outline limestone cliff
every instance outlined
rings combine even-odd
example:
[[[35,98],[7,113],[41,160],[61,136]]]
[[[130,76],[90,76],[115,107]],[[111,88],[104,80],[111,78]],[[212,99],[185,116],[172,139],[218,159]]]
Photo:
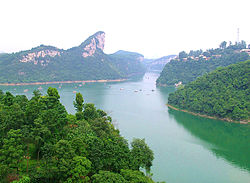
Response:
[[[49,57],[61,56],[61,53],[63,52],[54,49],[50,49],[46,48],[43,50],[35,50],[27,53],[23,55],[19,61],[24,63],[29,62],[31,62],[35,64],[36,66],[39,62],[41,65],[42,66],[47,66],[50,61]]]
[[[99,31],[88,38],[78,46],[65,50],[50,46],[41,45],[30,50],[28,50],[10,54],[0,54],[0,83],[25,83],[36,82],[59,81],[94,80],[121,79],[140,74],[144,74],[145,70],[142,65],[143,59],[143,55],[137,53],[122,51],[120,51],[114,54],[106,54],[103,52],[105,44],[105,32]]]
[[[105,40],[105,33],[103,32],[98,32],[92,36],[83,43],[82,42],[83,50],[82,56],[85,58],[91,56],[93,56],[98,48],[99,49],[102,51],[104,50]]]

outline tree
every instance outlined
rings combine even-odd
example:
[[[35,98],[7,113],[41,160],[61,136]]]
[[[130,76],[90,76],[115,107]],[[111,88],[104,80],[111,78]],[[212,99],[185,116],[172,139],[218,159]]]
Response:
[[[58,101],[60,98],[60,97],[56,88],[49,87],[47,91],[48,96],[53,97],[55,97]]]
[[[92,120],[97,118],[98,116],[97,110],[96,109],[94,105],[95,104],[90,103],[86,103],[84,106],[84,119],[87,120],[92,119]]]
[[[18,173],[20,161],[23,159],[24,153],[23,148],[24,150],[24,146],[22,143],[22,136],[21,131],[20,129],[16,130],[11,129],[7,134],[7,136],[3,141],[3,145],[1,149],[0,150],[0,160],[1,164],[6,165],[11,169],[16,169],[16,173]]]
[[[134,183],[153,183],[153,180],[150,178],[144,175],[144,173],[140,171],[127,169],[126,170],[122,169],[120,174],[121,174],[126,181]]]
[[[70,171],[72,167],[71,163],[73,158],[75,157],[75,154],[68,140],[60,140],[55,144],[47,143],[43,146],[42,151],[43,158],[42,159],[40,172],[43,172],[44,175],[42,175],[44,178],[53,180],[53,182],[61,182],[67,180]]]
[[[227,44],[226,40],[225,42],[224,40],[220,45],[221,50],[222,49],[225,49]]]
[[[80,120],[84,118],[83,109],[84,105],[83,101],[84,103],[83,97],[81,93],[76,93],[76,98],[74,102],[73,101],[74,108],[75,106],[77,113],[76,112],[76,117],[79,121]]]
[[[245,49],[247,44],[246,45],[246,41],[242,40],[240,44],[240,49]]]
[[[76,98],[74,102],[73,101],[74,107],[75,107],[77,112],[82,112],[83,110],[83,105],[84,107],[83,101],[84,103],[83,97],[81,93],[76,93]]]
[[[69,172],[69,177],[66,182],[69,183],[75,183],[73,182],[84,183],[89,182],[90,178],[87,176],[91,169],[91,163],[86,157],[76,156],[75,156],[71,164],[71,170]]]
[[[187,57],[189,55],[184,51],[183,51],[179,53],[179,59],[182,59]]]
[[[50,131],[53,136],[54,137],[49,139],[52,141],[56,141],[62,135],[64,135],[63,127],[67,124],[67,112],[64,106],[60,103],[59,99],[60,97],[58,94],[57,90],[54,88],[49,88],[47,92],[49,96],[41,97],[41,99],[39,101],[39,105],[41,105],[41,108],[39,116],[43,122]]]
[[[13,103],[11,106],[5,105],[3,109],[0,114],[1,120],[0,126],[2,126],[2,128],[0,130],[4,130],[2,132],[6,135],[9,130],[12,129],[16,129],[14,130],[21,128],[21,126],[25,124],[26,119],[25,114],[21,108],[17,103]]]
[[[14,99],[14,103],[16,103],[20,106],[22,110],[25,110],[26,106],[28,102],[28,98],[24,95],[17,95]]]
[[[36,118],[38,119],[35,119],[34,123],[34,127],[32,129],[32,134],[34,142],[36,147],[37,157],[37,161],[41,160],[40,159],[40,155],[41,149],[42,148],[44,143],[51,137],[51,133],[45,124],[44,125],[41,119],[42,118]]]
[[[62,180],[65,177],[67,177],[67,175],[71,168],[71,161],[75,155],[74,151],[73,150],[69,141],[65,140],[59,140],[55,145],[55,152],[54,157],[55,155],[55,160],[54,162],[56,166],[56,173],[58,178]]]
[[[14,102],[14,97],[10,92],[6,92],[6,93],[3,99],[4,105],[9,106],[11,106]]]
[[[131,144],[132,147],[131,152],[132,163],[133,167],[135,170],[139,170],[140,166],[141,168],[145,168],[146,172],[149,173],[150,171],[151,165],[152,167],[152,162],[154,158],[154,156],[153,152],[148,146],[145,142],[145,139],[138,139],[134,138]]]
[[[93,180],[93,183],[127,183],[127,182],[120,174],[107,171],[99,171],[99,173],[92,176]]]
[[[42,94],[41,93],[39,90],[35,90],[34,89],[33,94],[35,98],[40,98]]]

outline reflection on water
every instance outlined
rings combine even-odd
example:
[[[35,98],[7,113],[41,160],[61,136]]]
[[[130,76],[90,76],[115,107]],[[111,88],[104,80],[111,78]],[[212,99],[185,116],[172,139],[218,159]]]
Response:
[[[190,132],[194,136],[210,144],[210,145],[204,143],[204,146],[213,152],[217,156],[221,157],[227,160],[233,164],[249,171],[250,171],[250,125],[245,125],[214,120],[208,119],[203,118],[195,116],[182,112],[169,109],[169,114],[173,116],[177,122]]]

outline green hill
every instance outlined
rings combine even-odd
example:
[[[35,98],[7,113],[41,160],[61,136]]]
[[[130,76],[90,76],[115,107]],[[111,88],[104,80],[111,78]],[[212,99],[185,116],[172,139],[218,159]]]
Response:
[[[141,65],[144,60],[144,56],[140,54],[133,52],[131,52],[120,50],[112,54],[110,54],[111,61],[110,63],[115,70],[122,76],[126,76],[129,77],[137,75],[139,75],[145,72],[145,67]]]
[[[243,44],[237,43],[239,44],[229,46],[227,47],[223,47],[215,49],[211,49],[204,52],[201,50],[193,51],[191,50],[189,54],[185,53],[184,51],[179,53],[179,56],[175,59],[171,60],[170,62],[166,64],[164,68],[156,82],[158,86],[174,85],[176,83],[181,82],[185,84],[195,80],[196,78],[201,76],[214,70],[218,67],[224,67],[236,63],[247,60],[250,58],[248,54],[242,51],[246,46],[243,41]]]
[[[186,110],[192,112],[225,119],[237,121],[250,121],[250,91],[249,87],[250,69],[250,60],[247,61],[238,63],[224,68],[220,68],[210,73],[203,76],[179,89],[174,93],[170,94],[167,103],[177,108]]]
[[[143,57],[142,55],[135,53],[131,56],[130,52],[126,52],[121,56],[114,56],[120,54],[115,54],[109,55],[104,53],[103,51],[105,43],[105,33],[100,31],[91,36],[81,44],[79,46],[64,50],[51,46],[41,45],[30,50],[18,52],[19,53],[6,54],[0,55],[0,83],[12,83],[33,82],[56,81],[90,80],[111,79],[116,79],[127,78],[137,73],[143,74],[145,70],[142,63]]]

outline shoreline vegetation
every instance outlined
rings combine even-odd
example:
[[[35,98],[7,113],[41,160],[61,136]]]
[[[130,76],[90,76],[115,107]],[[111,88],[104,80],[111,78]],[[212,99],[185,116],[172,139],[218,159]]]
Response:
[[[235,123],[246,124],[250,124],[250,121],[237,121],[227,118],[219,118],[214,116],[210,116],[202,114],[197,113],[182,109],[177,108],[169,104],[165,104],[170,108],[174,110],[179,111],[180,111],[191,114],[195,116],[197,116],[205,118],[217,120],[229,122]]]
[[[47,94],[42,95],[39,90],[34,90],[33,97],[29,99],[24,95],[14,95],[9,92],[0,91],[0,177],[0,183],[33,183],[37,182],[46,183],[104,183],[108,182],[123,183],[137,182],[150,183],[157,183],[150,177],[154,158],[154,153],[146,143],[144,139],[134,138],[130,144],[121,134],[119,130],[115,128],[111,117],[103,110],[96,108],[95,104],[91,103],[85,103],[81,93],[76,93],[75,98],[72,102],[76,111],[76,114],[69,114],[60,100],[60,96],[56,88],[48,87]]]
[[[126,79],[115,79],[111,80],[88,80],[72,81],[55,81],[45,82],[41,82],[25,83],[0,83],[0,86],[17,86],[34,85],[38,85],[55,84],[63,84],[67,83],[65,84],[74,83],[93,83],[97,82],[101,83],[110,82],[120,82],[128,80]]]

